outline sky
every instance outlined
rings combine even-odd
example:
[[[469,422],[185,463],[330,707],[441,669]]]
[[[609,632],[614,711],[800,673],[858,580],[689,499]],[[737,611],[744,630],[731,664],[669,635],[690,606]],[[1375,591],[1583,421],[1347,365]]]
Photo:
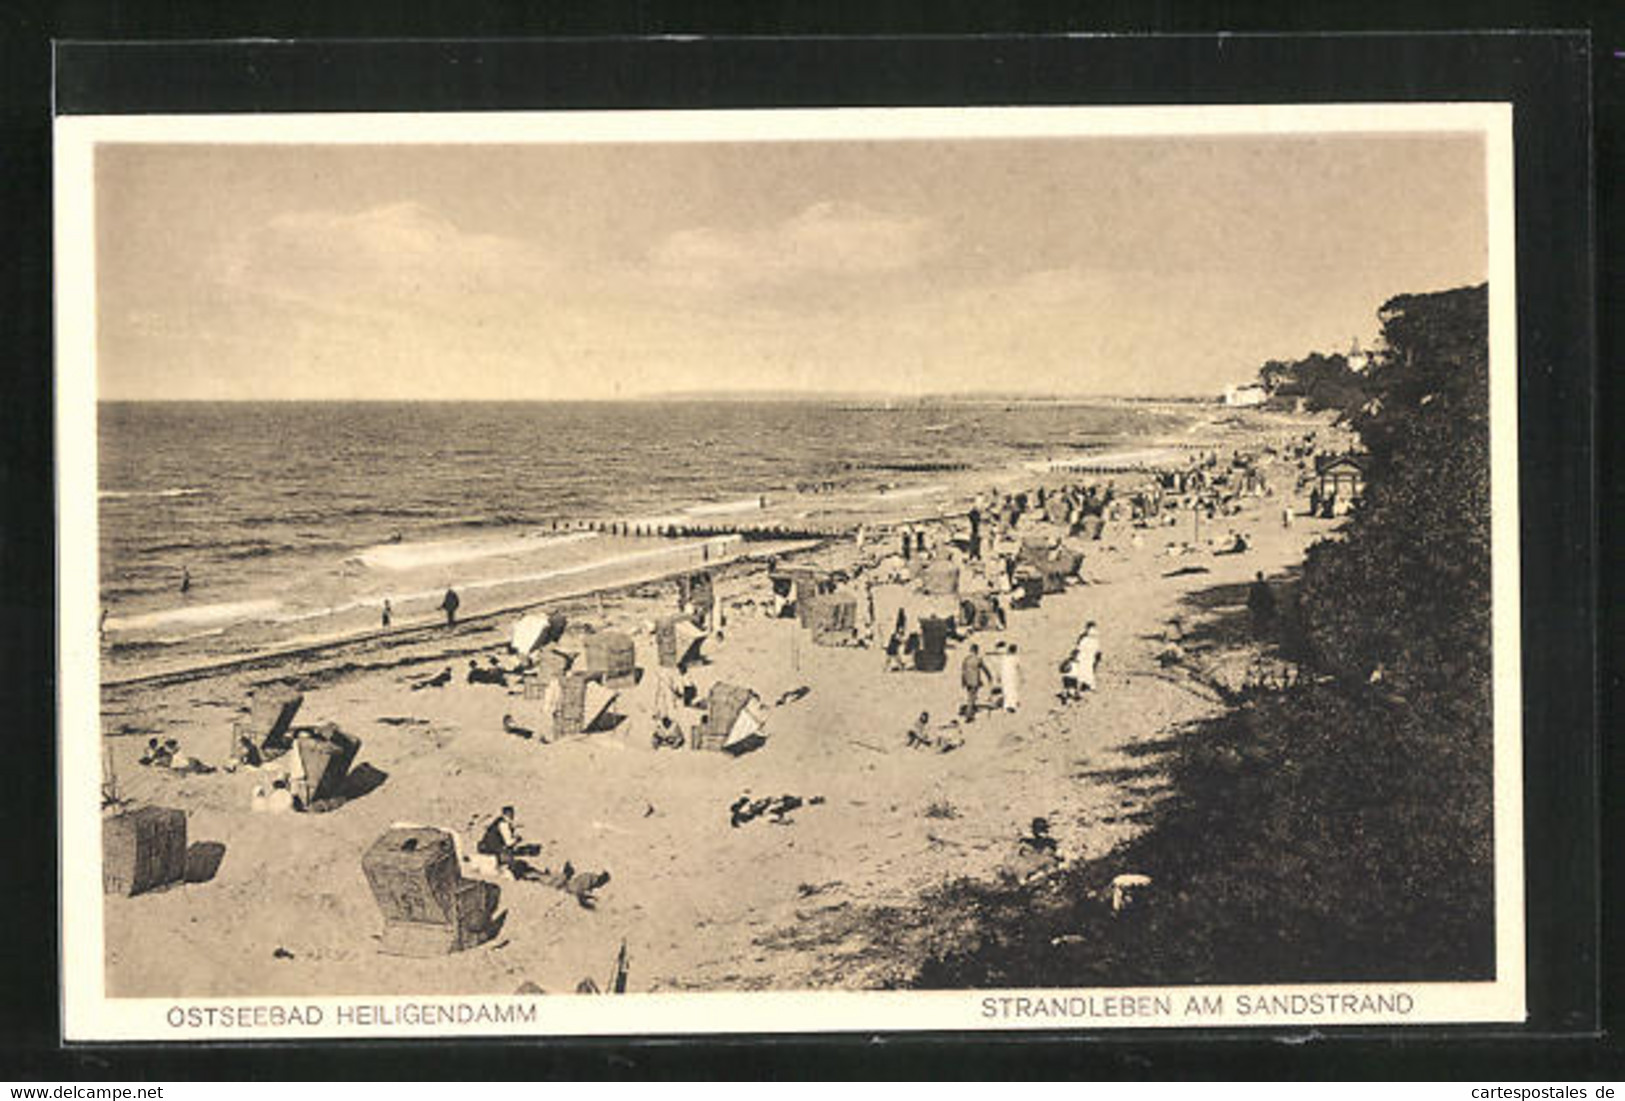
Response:
[[[696,389],[911,394],[1211,395],[1254,375],[1262,362],[1371,342],[1386,298],[1483,282],[1488,267],[1483,143],[1477,135],[1088,138],[434,146],[103,144],[96,157],[98,384],[102,399],[504,400],[617,399]]]

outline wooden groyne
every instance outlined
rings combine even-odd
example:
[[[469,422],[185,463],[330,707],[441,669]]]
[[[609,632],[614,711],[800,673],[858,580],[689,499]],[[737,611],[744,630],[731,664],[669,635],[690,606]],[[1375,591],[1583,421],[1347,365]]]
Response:
[[[551,522],[546,530],[561,533],[584,531],[605,535],[638,538],[698,539],[739,537],[748,542],[782,541],[799,542],[848,537],[854,534],[860,522],[782,523],[778,522],[734,523],[642,522],[636,521],[585,519]]]

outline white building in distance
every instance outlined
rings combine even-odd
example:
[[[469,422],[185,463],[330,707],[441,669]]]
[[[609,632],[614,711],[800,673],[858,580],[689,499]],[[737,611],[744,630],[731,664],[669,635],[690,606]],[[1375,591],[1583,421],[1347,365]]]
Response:
[[[1257,381],[1227,386],[1221,401],[1225,406],[1255,406],[1263,404],[1268,397],[1268,393],[1262,384]]]

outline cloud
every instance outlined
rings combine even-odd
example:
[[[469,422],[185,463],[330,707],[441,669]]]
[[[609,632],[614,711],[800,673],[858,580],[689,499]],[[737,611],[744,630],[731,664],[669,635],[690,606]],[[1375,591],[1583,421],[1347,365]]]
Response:
[[[945,252],[950,242],[934,223],[925,218],[883,215],[857,203],[819,202],[769,227],[742,231],[703,227],[677,231],[662,239],[649,253],[656,276],[669,283],[700,288],[724,288],[746,284],[785,284],[804,278],[877,276],[916,268]]]
[[[525,292],[548,269],[541,255],[524,243],[496,235],[465,232],[427,205],[402,201],[356,212],[306,211],[283,213],[232,241],[213,261],[214,280],[228,293],[260,295],[333,313],[360,314],[447,308],[450,300]]]

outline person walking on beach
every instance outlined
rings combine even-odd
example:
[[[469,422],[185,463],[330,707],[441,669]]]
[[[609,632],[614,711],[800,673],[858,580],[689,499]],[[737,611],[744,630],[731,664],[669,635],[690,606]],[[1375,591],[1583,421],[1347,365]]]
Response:
[[[1083,692],[1094,690],[1096,683],[1096,676],[1101,654],[1094,621],[1089,621],[1075,644],[1073,653],[1061,667],[1062,681],[1061,701],[1065,703],[1081,698]]]
[[[457,611],[460,605],[460,599],[453,588],[448,588],[440,607],[445,612],[448,628],[455,625]]]
[[[900,628],[892,633],[885,647],[886,662],[884,667],[886,672],[896,672],[905,671],[902,655],[906,639],[906,632]]]
[[[381,624],[382,628],[387,629],[391,626],[392,620],[392,610],[390,600],[386,597],[383,602],[381,614]]]
[[[978,703],[978,695],[985,681],[990,680],[990,674],[981,656],[978,646],[973,643],[962,663],[961,672],[961,681],[965,696],[965,700],[961,707],[961,714],[966,722],[974,722]]]
[[[1012,714],[1018,710],[1020,690],[1020,671],[1016,645],[1012,643],[999,657],[999,681],[1004,709]]]

